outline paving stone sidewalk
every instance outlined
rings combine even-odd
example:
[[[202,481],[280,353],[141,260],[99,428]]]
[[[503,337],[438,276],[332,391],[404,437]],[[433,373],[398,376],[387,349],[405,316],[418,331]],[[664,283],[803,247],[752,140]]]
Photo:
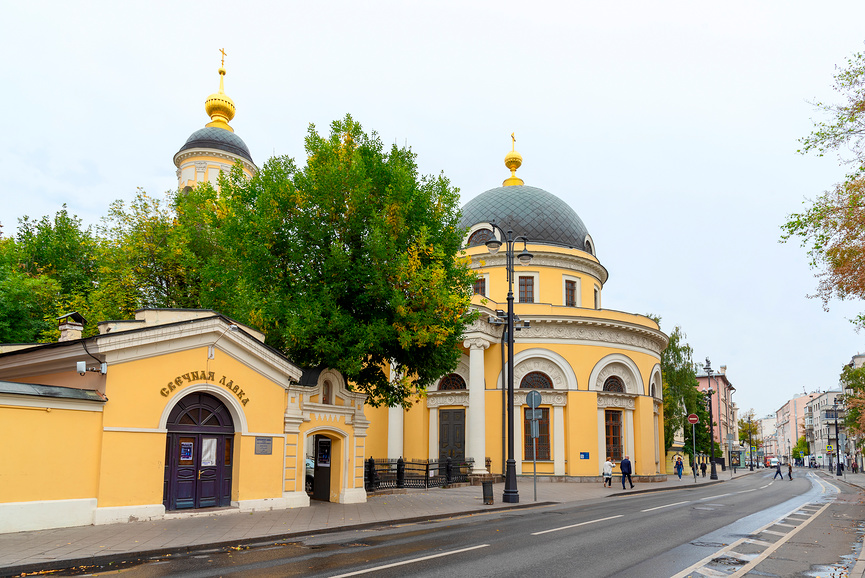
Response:
[[[0,576],[83,565],[92,565],[133,558],[293,539],[312,534],[374,525],[476,514],[502,509],[534,506],[532,477],[521,477],[518,483],[520,504],[502,503],[503,484],[494,484],[494,505],[483,505],[482,487],[474,486],[444,489],[411,490],[404,494],[372,495],[364,504],[341,504],[312,501],[310,507],[251,513],[241,513],[233,509],[177,515],[161,520],[97,526],[89,526],[0,534]],[[538,481],[538,503],[568,503],[597,500],[622,495],[694,486],[694,478],[685,476],[680,480],[673,474],[665,482],[637,483],[634,489],[623,490],[616,479],[612,488],[606,488],[600,483],[556,482]],[[718,471],[718,483],[731,479],[731,473]],[[708,476],[696,479],[699,486],[712,482]],[[748,474],[748,469],[739,469],[735,477]]]

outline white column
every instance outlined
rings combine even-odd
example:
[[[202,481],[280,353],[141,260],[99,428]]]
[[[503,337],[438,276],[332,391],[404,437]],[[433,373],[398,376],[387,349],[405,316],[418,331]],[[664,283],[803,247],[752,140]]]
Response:
[[[626,442],[626,455],[629,455],[633,465],[636,460],[635,451],[634,428],[633,413],[633,409],[626,409],[625,412]],[[636,474],[636,469],[634,468],[634,474]]]
[[[403,456],[404,420],[404,411],[402,406],[388,408],[388,427],[387,450],[389,459],[396,459]]]
[[[429,452],[428,459],[433,460],[438,460],[439,454],[439,427],[438,408],[429,408]]]
[[[599,407],[598,410],[597,424],[598,432],[598,447],[597,458],[600,475],[603,471],[603,466],[606,460],[606,450],[605,427],[605,407]]]
[[[524,415],[523,406],[517,403],[515,398],[514,409],[514,459],[516,463],[516,474],[522,474],[523,466],[523,461],[525,457],[524,449],[525,445],[523,435]]]
[[[563,410],[563,406],[553,406],[553,435],[554,467],[554,475],[565,475],[565,432]]]
[[[467,419],[467,441],[466,456],[474,459],[473,474],[486,474],[485,460],[486,456],[485,441],[486,432],[485,421],[485,391],[484,368],[484,351],[490,345],[488,341],[481,339],[469,339],[464,341],[464,346],[470,350],[469,361],[469,403]]]
[[[655,412],[653,422],[654,420],[654,443],[655,465],[655,473],[660,473],[660,454],[659,421],[659,415]]]

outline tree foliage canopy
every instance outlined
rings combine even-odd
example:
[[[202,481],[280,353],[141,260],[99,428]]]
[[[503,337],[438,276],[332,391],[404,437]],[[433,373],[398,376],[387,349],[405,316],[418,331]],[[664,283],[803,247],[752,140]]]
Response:
[[[856,368],[846,364],[842,369],[840,377],[840,382],[844,390],[848,392],[844,396],[843,400],[846,406],[844,424],[851,437],[858,437],[860,445],[865,434],[865,366]]]
[[[693,352],[689,344],[685,343],[686,336],[680,326],[675,326],[669,337],[669,341],[667,347],[661,356],[661,366],[663,386],[664,412],[664,430],[665,448],[669,449],[673,445],[676,432],[683,428],[690,431],[690,426],[686,426],[686,416],[695,411],[699,394],[697,388],[698,384],[692,358]],[[705,421],[701,420],[699,427],[706,428]],[[659,317],[654,319],[659,322]]]
[[[806,200],[804,212],[789,215],[782,229],[782,243],[796,237],[808,252],[811,268],[817,270],[818,284],[817,296],[821,298],[826,309],[831,299],[865,298],[865,187],[865,52],[860,52],[849,58],[836,74],[834,88],[843,98],[840,104],[814,103],[830,119],[816,123],[811,134],[801,140],[801,153],[813,152],[821,156],[830,151],[838,151],[841,162],[853,166],[845,180],[813,200]],[[860,315],[852,321],[859,327],[865,326],[865,316]]]
[[[459,194],[444,175],[420,176],[413,151],[395,146],[386,149],[376,133],[368,134],[348,115],[332,124],[326,137],[311,126],[305,140],[307,160],[300,169],[291,158],[271,158],[251,180],[236,166],[221,178],[219,190],[205,183],[191,191],[169,194],[165,203],[139,190],[132,202],[114,202],[95,235],[64,209],[52,220],[22,221],[15,239],[0,239],[0,342],[56,339],[56,316],[74,309],[89,319],[127,319],[139,308],[210,308],[264,331],[268,342],[303,367],[328,367],[341,371],[352,386],[368,394],[370,405],[410,405],[410,397],[457,367],[463,330],[472,319],[470,303],[473,274],[459,255],[465,231],[459,227]],[[94,323],[86,329],[86,336],[97,330]]]

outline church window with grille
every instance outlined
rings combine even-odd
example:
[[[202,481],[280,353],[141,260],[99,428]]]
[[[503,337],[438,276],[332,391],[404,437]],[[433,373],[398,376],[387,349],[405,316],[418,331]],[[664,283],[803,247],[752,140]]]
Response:
[[[549,408],[540,408],[541,417],[538,421],[537,460],[550,460],[551,453],[550,449],[550,429]],[[524,418],[524,450],[525,460],[533,460],[534,456],[533,452],[534,448],[534,443],[531,434],[531,420]]]
[[[439,387],[439,391],[452,390],[466,390],[466,384],[464,380],[459,374],[451,373],[440,380]]]
[[[473,247],[473,246],[484,245],[486,242],[494,237],[493,231],[489,229],[479,229],[470,235],[468,242],[468,246]]]
[[[545,374],[541,372],[530,372],[523,377],[520,383],[520,388],[531,389],[553,389],[553,385],[551,379]]]
[[[605,430],[606,454],[611,457],[614,462],[620,462],[623,456],[622,416],[622,412],[617,410],[605,410]]]
[[[473,284],[473,293],[479,295],[486,296],[486,279],[482,277],[475,280]]]
[[[534,303],[534,278],[529,276],[519,276],[519,303]]]
[[[615,376],[611,376],[604,381],[603,391],[624,393],[625,391],[624,385],[622,381],[619,377]]]

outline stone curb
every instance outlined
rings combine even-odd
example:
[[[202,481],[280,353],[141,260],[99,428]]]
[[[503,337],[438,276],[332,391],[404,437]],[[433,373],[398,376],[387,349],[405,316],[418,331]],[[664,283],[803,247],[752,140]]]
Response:
[[[93,567],[103,567],[109,564],[125,562],[137,564],[154,557],[201,552],[224,552],[232,548],[265,546],[309,536],[398,525],[450,518],[469,515],[525,509],[542,506],[557,505],[561,502],[546,501],[495,507],[413,517],[351,525],[339,526],[250,538],[202,544],[195,544],[179,547],[137,551],[127,551],[81,558],[67,559],[0,567],[0,578],[5,578],[40,572],[65,570],[76,566]]]

